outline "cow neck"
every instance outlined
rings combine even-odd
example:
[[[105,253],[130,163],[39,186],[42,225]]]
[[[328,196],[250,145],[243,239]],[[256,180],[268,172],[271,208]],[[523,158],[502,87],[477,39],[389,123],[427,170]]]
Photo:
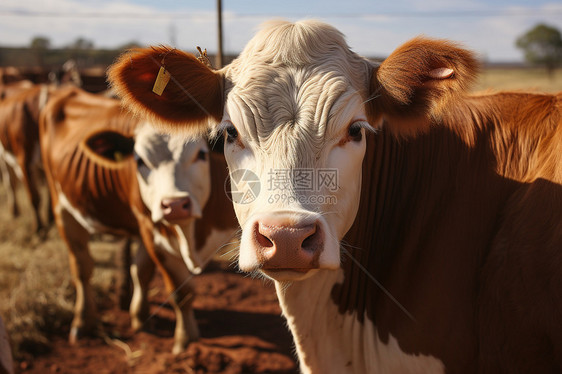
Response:
[[[498,214],[505,201],[504,194],[510,183],[501,179],[489,165],[491,156],[486,140],[489,135],[484,131],[475,132],[470,143],[449,126],[438,126],[414,139],[397,139],[384,130],[368,137],[367,153],[363,163],[363,177],[360,207],[354,224],[342,242],[344,278],[343,282],[335,284],[331,296],[341,313],[351,312],[363,323],[366,317],[376,325],[379,337],[386,344],[392,336],[397,338],[402,349],[407,353],[426,354],[441,358],[446,364],[448,360],[458,362],[455,351],[449,341],[465,342],[468,350],[477,348],[471,344],[476,321],[468,306],[474,305],[474,289],[479,268],[497,223]],[[462,327],[452,330],[450,326],[462,320]],[[348,257],[353,256],[358,265]]]
[[[353,328],[340,329],[336,328],[345,325],[349,328],[350,314],[343,315],[338,312],[338,307],[331,300],[330,295],[332,291],[333,284],[343,279],[343,270],[334,271],[322,270],[307,279],[296,282],[275,282],[276,289],[283,315],[292,333],[299,359],[302,373],[324,373],[332,371],[334,367],[346,367],[354,355],[367,357],[373,354],[362,344],[341,345],[341,341],[365,342],[369,339],[364,339],[364,334],[373,332],[356,328],[359,323],[354,324],[352,317]],[[353,362],[355,367],[363,363],[358,360]],[[367,372],[366,368],[360,372]]]

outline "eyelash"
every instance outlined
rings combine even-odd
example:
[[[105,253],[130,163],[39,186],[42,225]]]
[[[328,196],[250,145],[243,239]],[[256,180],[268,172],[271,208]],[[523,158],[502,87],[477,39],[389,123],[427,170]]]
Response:
[[[358,122],[354,122],[348,127],[348,131],[347,131],[349,139],[352,141],[358,142],[362,140],[362,130],[361,132],[362,127],[360,123]]]
[[[206,151],[202,149],[203,150],[199,150],[197,154],[196,161],[202,160],[200,161],[206,161],[207,157],[207,153]]]
[[[229,143],[235,142],[238,137],[238,133],[235,127],[231,124],[229,124],[225,129],[225,133],[226,141]]]

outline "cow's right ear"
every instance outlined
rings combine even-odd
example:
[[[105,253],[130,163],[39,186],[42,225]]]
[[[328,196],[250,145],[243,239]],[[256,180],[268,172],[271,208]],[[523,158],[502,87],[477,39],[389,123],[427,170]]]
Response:
[[[132,50],[122,55],[108,70],[108,79],[111,85],[126,107],[136,114],[146,118],[154,125],[158,126],[168,131],[180,131],[186,135],[197,136],[207,131],[211,119],[219,123],[223,113],[223,77],[219,72],[212,70],[201,62],[193,55],[174,49],[166,47],[152,47]],[[162,94],[152,92],[159,73],[165,69],[166,80],[158,82],[164,86]]]
[[[92,158],[105,163],[109,162],[114,165],[119,164],[128,157],[132,156],[134,152],[134,140],[133,138],[111,130],[104,130],[104,131],[93,133],[85,138],[81,145]]]

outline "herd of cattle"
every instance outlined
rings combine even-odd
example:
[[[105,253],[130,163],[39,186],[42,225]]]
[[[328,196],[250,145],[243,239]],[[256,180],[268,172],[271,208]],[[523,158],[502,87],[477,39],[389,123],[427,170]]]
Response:
[[[76,289],[76,309],[70,335],[71,342],[100,328],[89,280],[94,265],[87,246],[90,234],[104,232],[140,238],[143,242],[133,266],[134,293],[130,308],[133,327],[141,327],[147,311],[146,290],[156,266],[162,273],[177,316],[173,352],[179,352],[199,336],[192,306],[191,276],[200,272],[219,247],[240,233],[238,264],[243,271],[261,274],[274,281],[283,313],[293,336],[302,373],[545,373],[562,371],[562,95],[515,92],[468,94],[479,66],[473,54],[449,41],[416,38],[399,48],[378,65],[351,52],[339,31],[315,20],[292,23],[278,21],[266,24],[233,63],[216,71],[192,55],[164,46],[126,52],[108,71],[108,80],[119,99],[86,92],[76,86],[56,87],[23,83],[2,86],[0,109],[1,170],[4,183],[10,184],[14,176],[22,180],[35,209],[39,206],[34,169],[42,169],[48,182],[53,218],[69,249],[72,276]],[[228,174],[242,171],[255,179],[243,179],[238,188],[262,187],[248,199],[230,202],[223,188]],[[210,150],[215,136],[224,137],[223,154]],[[37,212],[37,230],[45,227]]]

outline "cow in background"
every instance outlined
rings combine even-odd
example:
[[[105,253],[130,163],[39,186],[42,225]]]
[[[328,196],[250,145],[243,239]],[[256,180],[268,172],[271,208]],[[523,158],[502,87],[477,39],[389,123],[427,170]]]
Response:
[[[0,316],[0,374],[13,374],[14,370],[13,363],[13,359],[11,351],[9,338],[6,331],[2,318]]]
[[[295,23],[275,22],[268,25],[251,40],[237,60],[218,72],[206,68],[192,55],[162,47],[133,51],[123,56],[110,70],[110,81],[129,107],[165,128],[193,135],[209,129],[226,132],[225,155],[231,172],[251,171],[265,189],[252,202],[234,205],[242,230],[239,265],[242,270],[261,273],[274,280],[282,309],[295,340],[303,373],[554,373],[562,368],[562,271],[562,95],[505,92],[472,96],[466,92],[478,68],[473,54],[449,41],[418,38],[404,44],[379,65],[353,53],[338,30],[313,20]],[[306,171],[332,171],[334,175],[311,188],[303,188],[303,180],[295,177]],[[171,78],[160,97],[151,92],[161,66]]]
[[[94,264],[88,249],[88,240],[92,233],[109,233],[141,238],[143,243],[132,271],[135,288],[131,309],[133,328],[141,327],[148,311],[146,292],[155,264],[162,273],[176,316],[174,352],[178,353],[199,335],[191,304],[194,296],[190,280],[193,274],[199,273],[219,247],[232,237],[237,224],[222,187],[227,174],[223,156],[211,153],[203,137],[186,143],[182,137],[159,134],[122,109],[120,101],[87,93],[77,88],[58,91],[42,112],[40,128],[41,149],[57,226],[69,249],[72,275],[76,290],[76,309],[69,340],[74,343],[82,334],[94,332],[99,327],[94,298],[89,282]],[[211,178],[216,178],[218,187],[211,186]],[[214,216],[208,209],[215,208]]]
[[[21,181],[32,205],[35,217],[35,226],[36,232],[41,232],[45,227],[40,214],[40,194],[39,186],[42,170],[39,146],[39,135],[38,124],[40,111],[45,104],[49,95],[53,89],[47,85],[34,85],[28,86],[24,81],[25,87],[18,87],[11,95],[0,101],[0,168],[10,207],[14,216],[19,216],[20,210],[16,196],[16,190],[17,180]]]
[[[48,227],[52,221],[49,208],[48,224],[44,225],[40,212],[40,185],[43,175],[39,146],[39,133],[38,124],[40,112],[46,103],[49,96],[59,88],[65,86],[81,86],[82,82],[76,64],[70,59],[61,69],[60,74],[50,74],[51,81],[47,83],[35,84],[26,78],[26,75],[14,75],[9,83],[0,85],[0,170],[2,178],[8,197],[8,202],[14,216],[19,216],[20,210],[16,195],[16,188],[18,181],[22,183],[28,197],[33,208],[36,232],[44,236]],[[15,80],[16,76],[22,80]]]

